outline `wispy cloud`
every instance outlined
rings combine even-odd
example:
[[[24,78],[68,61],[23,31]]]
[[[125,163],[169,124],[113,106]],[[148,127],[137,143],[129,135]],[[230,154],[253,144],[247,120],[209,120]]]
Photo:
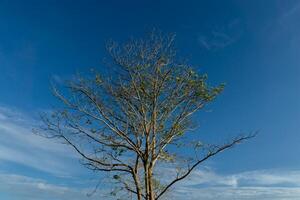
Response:
[[[287,185],[290,187],[300,187],[300,171],[268,170],[251,171],[240,173],[228,175],[224,175],[218,174],[212,170],[206,169],[208,170],[201,170],[195,171],[191,177],[186,180],[183,184],[187,186],[188,185],[193,186],[197,185],[208,186],[224,186],[239,187],[243,187],[250,186],[248,187],[261,186],[276,186],[280,185],[282,186]]]
[[[38,57],[37,53],[37,49],[36,45],[32,42],[31,42],[28,41],[23,44],[21,44],[17,51],[14,53],[16,54],[15,56],[29,63],[35,63]]]
[[[64,83],[64,81],[62,77],[56,74],[52,76],[52,78],[55,83],[62,84]]]
[[[257,200],[255,199],[264,200],[295,200],[300,198],[300,171],[276,170],[270,170],[250,171],[241,173],[226,175],[219,174],[209,169],[204,170],[197,170],[186,180],[175,187],[172,197],[178,199],[182,199],[182,198],[194,200],[199,199],[213,200],[217,199],[228,200]]]
[[[196,200],[200,199],[211,200],[219,199],[226,200],[300,200],[300,170],[264,170],[248,171],[240,173],[228,174],[221,174],[207,167],[205,169],[197,170],[192,173],[187,179],[175,186],[168,196],[175,200],[187,199],[192,200]],[[60,177],[67,177],[70,175],[78,173],[79,166],[78,159],[73,152],[63,145],[52,142],[36,135],[32,134],[31,129],[33,125],[39,123],[32,118],[17,110],[6,107],[0,107],[0,163],[8,161],[42,171]],[[22,174],[0,171],[0,199],[3,193],[11,199],[34,200],[63,199],[83,200],[88,199],[93,200],[99,198],[110,199],[106,196],[99,197],[99,194],[108,195],[108,186],[99,188],[98,193],[88,198],[87,194],[91,192],[96,184],[94,180],[87,181],[83,176],[81,180],[75,179],[70,182],[49,182],[48,179],[32,177],[24,171]],[[174,171],[167,167],[159,170],[165,176],[169,178],[174,175]],[[77,184],[78,180],[82,184]],[[76,162],[77,166],[73,164]]]
[[[203,47],[208,50],[215,50],[222,49],[232,44],[237,41],[240,37],[242,33],[241,22],[239,19],[235,19],[231,21],[225,26],[220,27],[205,34],[203,33],[199,33],[197,39],[199,44]]]
[[[277,6],[276,9],[276,14],[275,16],[271,18],[271,20],[266,23],[262,29],[263,37],[264,35],[263,40],[269,40],[273,43],[274,42],[279,43],[277,42],[284,41],[284,43],[294,45],[292,44],[297,43],[293,40],[299,38],[299,31],[298,26],[299,28],[300,6],[300,1],[294,0],[296,1],[277,0],[273,2],[275,2]]]
[[[300,10],[300,2],[298,1],[291,1],[291,2],[283,0],[279,0],[278,3],[278,7],[280,8],[281,12],[279,15],[280,19],[280,21],[282,21],[288,18],[292,17],[296,14],[299,14]]]
[[[197,170],[190,178],[173,188],[173,191],[169,192],[165,198],[170,198],[176,200],[186,199],[193,200],[203,199],[208,200],[215,200],[217,199],[226,200],[299,200],[300,196],[300,180],[299,182],[300,171],[269,170],[257,171],[252,171],[229,175],[224,175],[218,174],[210,170]],[[38,200],[58,199],[62,200],[64,199],[83,200],[88,199],[92,200],[100,198],[109,199],[109,188],[100,187],[97,193],[90,197],[86,195],[91,192],[93,188],[77,187],[73,187],[65,185],[49,183],[46,180],[13,174],[0,173],[0,193],[2,192],[10,195],[11,198],[29,200],[40,199]],[[287,184],[289,186],[283,186]]]
[[[173,198],[177,200],[182,199],[196,200],[201,199],[210,200],[214,200],[218,199],[223,200],[299,200],[300,196],[300,188],[273,187],[245,187],[235,188],[221,187],[199,188],[182,187],[174,192]]]
[[[9,195],[9,199],[13,199],[20,200],[18,199],[27,200],[51,200],[55,199],[60,200],[70,200],[68,199],[77,200],[94,200],[105,197],[102,194],[107,194],[107,189],[103,188],[100,188],[97,193],[91,196],[87,196],[94,188],[79,188],[56,184],[50,183],[45,180],[31,177],[18,175],[14,174],[10,174],[0,173],[0,199],[2,194]],[[106,197],[104,199],[110,199]]]
[[[74,162],[78,162],[78,159],[72,151],[64,145],[48,140],[32,133],[32,128],[36,126],[38,122],[22,113],[14,109],[4,107],[0,107],[0,164],[1,162],[9,161],[14,163],[23,165],[28,167],[59,176],[66,176],[70,174],[74,168],[69,166],[74,166]]]
[[[212,31],[209,35],[201,35],[201,33],[198,37],[198,42],[204,47],[209,50],[213,50],[225,48],[227,46],[231,44],[235,41],[236,41],[236,38],[232,38],[232,37],[223,32]]]

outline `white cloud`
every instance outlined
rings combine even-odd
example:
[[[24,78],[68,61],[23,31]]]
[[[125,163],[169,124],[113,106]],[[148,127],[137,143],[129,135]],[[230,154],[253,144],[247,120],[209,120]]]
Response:
[[[18,199],[27,200],[54,200],[52,199],[61,200],[91,200],[102,199],[104,196],[99,194],[108,192],[104,189],[99,189],[98,192],[91,196],[87,196],[94,188],[79,188],[62,185],[51,184],[44,180],[30,177],[13,174],[0,173],[0,194],[5,194],[9,196],[9,199],[13,199],[20,200]]]
[[[183,200],[181,199],[194,200],[202,199],[209,200],[214,200],[218,199],[223,200],[299,200],[300,196],[300,187],[296,186],[300,183],[291,178],[295,175],[294,179],[298,178],[300,174],[300,171],[259,171],[247,172],[229,175],[221,175],[210,171],[207,176],[207,171],[196,170],[196,173],[192,174],[192,178],[177,186],[170,191],[165,198],[166,199]],[[106,188],[99,188],[97,193],[90,197],[86,195],[91,192],[93,188],[78,188],[64,185],[52,184],[42,179],[34,178],[12,174],[8,174],[0,173],[0,193],[5,193],[10,195],[11,199],[34,200],[36,199],[41,200],[55,199],[62,200],[66,199],[79,200],[110,199],[107,195],[110,191]],[[256,183],[250,181],[247,186],[230,184],[228,181],[228,177],[239,177],[235,179],[256,180]],[[297,184],[292,187],[277,186],[273,186],[273,184],[282,183],[286,183]],[[208,181],[212,185],[198,186]],[[275,177],[281,177],[280,181]]]
[[[184,199],[193,200],[199,199],[212,200],[218,199],[223,200],[300,200],[300,170],[260,170],[231,174],[220,174],[209,168],[194,171],[186,180],[176,185],[168,195],[171,199],[178,200]],[[49,173],[56,176],[67,176],[78,174],[80,164],[78,163],[78,159],[72,151],[64,145],[52,142],[47,139],[41,137],[33,134],[31,130],[32,126],[38,122],[16,110],[3,107],[0,107],[0,163],[9,161],[20,164]],[[91,197],[87,197],[87,194],[92,191],[95,184],[95,179],[90,182],[86,178],[70,180],[63,185],[56,182],[50,182],[45,179],[0,172],[0,199],[2,194],[6,194],[10,199],[35,200],[44,200],[53,199],[62,200],[66,199],[81,200],[89,199],[92,200],[100,198],[103,199],[108,199],[108,197],[99,197],[100,193],[105,195],[108,194],[108,190],[101,187],[97,194]],[[174,171],[166,167],[160,170],[165,180],[169,179]]]
[[[266,186],[271,187],[269,186],[287,185],[290,187],[300,187],[300,171],[267,170],[252,171],[234,174],[228,175],[224,175],[218,174],[213,171],[209,169],[204,170],[196,170],[182,185],[189,186],[201,185],[216,186],[222,186],[241,187]]]
[[[202,33],[198,34],[198,38],[197,39],[199,44],[203,47],[208,50],[215,50],[222,49],[232,44],[238,40],[241,36],[243,30],[241,26],[241,22],[239,19],[235,19],[231,21],[227,24],[227,25],[214,30],[206,34]]]
[[[209,35],[201,35],[201,33],[198,37],[198,41],[200,45],[204,47],[208,50],[213,50],[220,49],[224,48],[229,45],[236,41],[236,38],[234,38],[230,36],[223,32],[212,31]]]
[[[296,188],[274,187],[246,187],[236,188],[220,187],[200,188],[196,188],[182,187],[175,191],[172,197],[177,200],[183,199],[194,200],[202,199],[209,200],[214,200],[218,199],[223,200],[299,200],[300,196],[300,188]]]
[[[298,14],[300,8],[300,4],[299,1],[289,2],[283,0],[279,0],[278,4],[279,8],[281,11],[280,20],[285,20],[286,18],[293,17],[293,15]]]
[[[212,170],[208,169],[204,170],[197,170],[193,173],[185,180],[174,187],[172,192],[169,192],[168,197],[178,200],[183,198],[191,200],[201,199],[210,200],[220,199],[221,200],[274,200],[293,200],[300,199],[300,171],[296,170],[295,171],[283,170],[270,170],[250,171],[241,173],[225,175],[218,174]]]
[[[167,194],[166,199],[182,200],[180,199],[195,200],[201,199],[210,200],[214,200],[218,199],[223,200],[295,200],[300,200],[300,170],[288,170],[280,169],[258,170],[229,174],[221,174],[206,166],[195,170],[185,179],[175,184]],[[162,166],[155,174],[163,180],[163,184],[169,183],[171,181],[176,177],[176,173],[174,169],[167,166]]]
[[[29,116],[27,116],[13,109],[2,107],[0,107],[0,163],[3,162],[8,161],[24,165],[42,171],[54,174],[58,176],[68,176],[74,170],[74,166],[75,161],[78,165],[78,159],[71,149],[63,145],[32,133],[32,128],[38,124],[38,122],[34,120]]]

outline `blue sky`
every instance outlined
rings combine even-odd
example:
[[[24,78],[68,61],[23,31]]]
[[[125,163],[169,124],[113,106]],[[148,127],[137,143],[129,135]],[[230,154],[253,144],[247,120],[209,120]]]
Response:
[[[194,173],[190,180],[178,185],[173,198],[181,199],[188,192],[190,200],[202,198],[209,200],[214,199],[221,199],[255,200],[275,200],[279,199],[292,200],[300,198],[300,146],[300,86],[300,0],[255,0],[243,1],[237,0],[215,1],[177,1],[173,0],[157,1],[56,1],[0,1],[0,189],[0,199],[21,200],[76,199],[96,199],[97,195],[87,198],[86,194],[92,191],[98,176],[87,171],[80,164],[76,155],[69,149],[62,145],[44,139],[32,134],[31,129],[39,123],[37,115],[40,111],[47,110],[57,103],[52,96],[49,87],[51,79],[58,80],[67,79],[77,72],[86,72],[91,68],[102,68],[102,59],[105,55],[104,46],[106,40],[113,39],[122,41],[130,37],[138,37],[154,27],[158,28],[165,32],[175,32],[180,54],[189,58],[189,62],[201,72],[208,73],[211,84],[226,82],[227,85],[223,94],[199,116],[200,134],[209,141],[219,142],[239,133],[259,130],[259,135],[254,139],[207,162]],[[107,188],[100,187],[99,193],[103,193]]]

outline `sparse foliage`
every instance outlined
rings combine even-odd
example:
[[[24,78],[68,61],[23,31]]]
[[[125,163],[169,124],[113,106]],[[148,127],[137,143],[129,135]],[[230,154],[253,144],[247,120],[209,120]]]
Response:
[[[108,78],[95,71],[86,78],[79,76],[68,82],[65,89],[59,90],[53,86],[53,94],[60,99],[64,107],[55,111],[50,115],[43,115],[42,119],[44,123],[43,129],[46,137],[59,138],[72,147],[83,159],[84,165],[90,169],[110,173],[113,181],[119,186],[110,194],[117,196],[118,191],[126,191],[130,194],[134,194],[134,199],[141,200],[158,200],[176,183],[184,179],[200,164],[209,158],[253,136],[253,135],[241,136],[221,145],[207,145],[199,141],[183,142],[183,138],[193,127],[193,114],[202,109],[207,104],[214,100],[223,89],[224,85],[212,87],[207,84],[207,75],[198,73],[185,63],[177,60],[174,45],[174,35],[150,34],[148,38],[133,40],[121,45],[112,42],[108,44],[107,49],[112,61],[111,69],[115,69],[113,74]],[[161,180],[155,173],[155,169],[164,163],[170,163],[170,167],[176,166],[177,175],[174,179],[167,183]],[[188,147],[197,153],[194,158],[187,158],[179,152],[189,152]]]

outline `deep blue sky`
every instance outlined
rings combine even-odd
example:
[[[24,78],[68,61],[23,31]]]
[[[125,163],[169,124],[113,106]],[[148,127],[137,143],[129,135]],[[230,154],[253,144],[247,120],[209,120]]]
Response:
[[[30,130],[30,125],[36,123],[35,116],[39,111],[49,109],[55,102],[49,90],[50,79],[66,79],[78,72],[86,72],[91,68],[103,68],[102,59],[105,55],[104,46],[106,40],[113,39],[121,42],[131,37],[138,37],[155,27],[167,33],[176,32],[177,46],[181,56],[186,56],[198,71],[208,73],[210,82],[214,84],[223,82],[227,83],[224,93],[199,117],[200,126],[199,133],[209,140],[219,142],[236,134],[259,130],[258,138],[227,152],[207,163],[207,167],[215,174],[219,172],[221,179],[228,175],[239,177],[244,173],[248,174],[253,171],[275,176],[286,173],[284,184],[279,181],[276,186],[290,185],[296,190],[295,194],[300,195],[300,183],[289,183],[287,176],[300,170],[299,152],[300,133],[300,56],[300,1],[292,0],[255,0],[243,1],[237,0],[177,1],[173,0],[157,1],[132,0],[124,1],[47,1],[0,1],[0,8],[0,118],[2,125],[0,125],[0,171],[4,175],[0,178],[0,193],[8,199],[22,199],[7,188],[1,185],[6,176],[17,175],[37,179],[54,187],[62,184],[66,187],[75,185],[72,181],[62,178],[51,170],[42,170],[44,165],[33,161],[43,155],[31,156],[27,161],[19,151],[31,153],[32,147],[24,146],[13,140],[5,140],[18,130]],[[45,160],[50,159],[57,154],[45,150]],[[291,196],[271,196],[270,198],[295,199]],[[80,165],[71,157],[70,162],[78,164],[78,169],[74,174],[79,174]],[[38,199],[46,199],[54,197],[46,194]],[[17,133],[17,137],[22,144],[22,135]],[[61,195],[54,198],[64,199],[68,197]],[[263,196],[259,199],[268,199],[269,196]],[[40,149],[43,145],[37,144],[36,148]],[[28,200],[34,199],[34,197],[26,196]]]

